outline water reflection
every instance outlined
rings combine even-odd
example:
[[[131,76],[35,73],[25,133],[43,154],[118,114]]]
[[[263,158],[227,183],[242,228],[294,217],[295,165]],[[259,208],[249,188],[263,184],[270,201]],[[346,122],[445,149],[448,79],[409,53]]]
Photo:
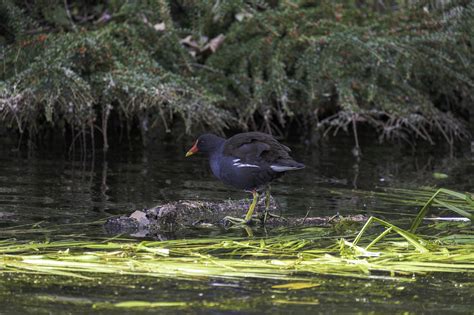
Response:
[[[222,200],[248,198],[248,194],[227,187],[212,177],[205,159],[198,156],[192,160],[183,158],[187,143],[179,144],[164,144],[152,150],[135,151],[112,149],[107,156],[97,153],[95,159],[72,160],[59,154],[41,152],[32,157],[3,149],[0,159],[0,226],[9,226],[19,224],[28,224],[44,221],[55,224],[65,224],[96,220],[165,202],[182,199]],[[353,143],[351,137],[339,137],[336,141],[321,143],[319,147],[309,147],[296,143],[290,144],[294,151],[293,155],[307,165],[306,170],[286,175],[272,186],[272,193],[283,209],[284,215],[315,216],[366,212],[372,209],[384,210],[384,201],[372,200],[349,193],[351,189],[372,190],[390,186],[399,187],[415,187],[433,185],[464,191],[472,191],[474,186],[473,176],[465,176],[474,170],[473,160],[466,158],[453,159],[425,150],[419,150],[416,155],[398,146],[369,144],[362,142],[363,156],[359,160],[351,154]],[[447,173],[448,177],[440,180],[433,177],[433,172]],[[417,211],[400,205],[395,213]],[[343,187],[347,193],[341,195],[332,192]]]

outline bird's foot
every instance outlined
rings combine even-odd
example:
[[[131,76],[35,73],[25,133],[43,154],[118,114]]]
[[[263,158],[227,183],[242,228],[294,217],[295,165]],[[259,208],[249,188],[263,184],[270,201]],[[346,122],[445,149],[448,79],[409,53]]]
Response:
[[[249,220],[247,221],[244,219],[227,216],[223,218],[224,227],[225,225],[226,227],[233,226],[247,226],[251,225],[252,221],[253,220]]]
[[[286,220],[286,218],[283,218],[285,217],[272,213],[269,212],[265,213],[261,216],[265,217],[266,215],[267,219],[269,217],[273,218],[284,219]]]
[[[259,215],[259,219],[264,226],[268,219],[268,218],[272,218],[284,220],[288,220],[285,217],[265,211]]]
[[[328,219],[328,223],[329,223],[342,216],[338,213],[340,212],[337,212],[336,214]]]

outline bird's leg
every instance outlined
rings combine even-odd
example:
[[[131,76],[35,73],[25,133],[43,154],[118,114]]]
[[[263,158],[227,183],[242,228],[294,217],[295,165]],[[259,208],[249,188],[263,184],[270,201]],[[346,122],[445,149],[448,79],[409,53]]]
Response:
[[[247,225],[243,225],[243,229],[246,231],[247,237],[252,238],[254,237],[253,231],[251,227]]]
[[[265,225],[267,219],[268,213],[270,206],[270,186],[268,185],[265,192],[265,208],[263,221],[263,225]]]
[[[264,226],[266,222],[268,217],[278,218],[280,219],[284,219],[283,217],[269,212],[270,206],[270,200],[271,196],[270,189],[270,185],[268,185],[265,191],[265,209],[263,219],[263,224]]]
[[[253,199],[253,200],[251,204],[245,217],[245,223],[251,222],[250,221],[251,219],[256,205],[258,200],[258,193],[256,189],[254,189],[253,191],[252,189]]]
[[[251,222],[252,216],[256,206],[258,199],[259,195],[255,188],[254,190],[251,191],[253,195],[253,199],[251,204],[245,217],[245,219],[231,217],[227,215],[224,219],[225,222],[229,222],[236,225],[248,224]]]

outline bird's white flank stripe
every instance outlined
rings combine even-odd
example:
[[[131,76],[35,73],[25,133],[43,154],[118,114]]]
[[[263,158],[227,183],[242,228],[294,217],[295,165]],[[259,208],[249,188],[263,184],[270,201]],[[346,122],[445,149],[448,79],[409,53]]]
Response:
[[[282,172],[286,171],[300,169],[297,167],[288,166],[280,165],[271,165],[270,167],[273,171],[278,172]]]
[[[234,159],[233,162],[235,163],[240,161],[240,159],[236,158],[238,159]]]
[[[251,164],[244,164],[236,162],[234,163],[233,164],[233,165],[239,167],[237,168],[249,167],[260,168],[260,166]]]
[[[244,167],[249,167],[260,168],[260,166],[251,164],[239,164],[238,166],[239,168]]]

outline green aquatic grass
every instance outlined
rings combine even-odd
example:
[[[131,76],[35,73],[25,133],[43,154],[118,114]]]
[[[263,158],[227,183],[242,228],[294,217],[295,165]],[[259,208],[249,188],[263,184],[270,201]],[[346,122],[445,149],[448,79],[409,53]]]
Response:
[[[455,213],[472,221],[474,217],[474,202],[470,194],[466,193],[465,194],[446,189],[438,189],[424,204],[414,220],[412,222],[409,230],[402,229],[390,223],[375,217],[370,217],[358,234],[354,241],[353,246],[357,245],[370,226],[377,223],[385,227],[385,230],[371,241],[369,245],[364,249],[367,250],[380,241],[386,236],[392,232],[396,233],[417,249],[420,253],[427,253],[430,251],[423,245],[427,242],[414,233],[420,225],[432,207],[435,205],[439,207],[443,207]],[[442,200],[443,195],[456,199]]]
[[[366,250],[373,246],[392,231],[395,232],[406,240],[410,244],[414,246],[419,252],[424,253],[430,252],[423,244],[424,242],[421,238],[414,234],[404,230],[398,227],[383,220],[379,219],[375,217],[370,217],[355,239],[352,245],[357,245],[363,235],[369,227],[371,225],[375,222],[380,224],[387,229],[374,239],[366,248]]]
[[[140,241],[122,238],[43,241],[20,241],[11,237],[0,241],[0,274],[12,276],[19,275],[42,275],[74,278],[85,283],[89,281],[111,277],[130,276],[198,281],[210,279],[260,279],[277,280],[290,283],[298,283],[297,287],[304,287],[311,284],[322,275],[368,279],[385,279],[397,281],[413,281],[427,274],[440,273],[474,273],[474,234],[471,226],[466,223],[447,224],[446,222],[432,222],[417,234],[413,233],[434,204],[459,214],[471,215],[474,207],[469,195],[442,189],[438,191],[427,199],[409,229],[402,228],[411,222],[396,224],[372,216],[356,235],[350,232],[343,236],[337,227],[309,227],[276,231],[272,236],[247,238],[225,237],[171,240],[163,241]],[[113,307],[166,307],[161,304],[144,304],[138,300]],[[182,307],[172,302],[169,307]],[[436,233],[424,233],[428,230]]]
[[[413,222],[410,228],[410,232],[415,232],[421,223],[423,219],[427,214],[433,204],[437,204],[454,212],[459,215],[467,218],[472,221],[474,218],[474,201],[471,195],[466,193],[461,193],[446,189],[441,188],[436,191],[430,198],[422,208]],[[440,196],[443,194],[455,198],[464,205],[466,205],[470,208],[466,210],[456,205],[456,203],[451,200],[441,200]]]
[[[200,280],[208,278],[230,279],[255,278],[296,281],[311,281],[312,277],[319,275],[327,275],[369,278],[384,278],[402,281],[410,281],[413,275],[434,272],[474,272],[474,243],[445,245],[428,241],[422,246],[418,238],[406,234],[403,239],[394,239],[382,244],[371,243],[370,248],[358,247],[357,242],[363,238],[359,235],[353,243],[345,239],[332,240],[325,245],[318,241],[316,236],[309,236],[311,229],[307,229],[302,235],[280,236],[270,238],[245,240],[209,239],[155,242],[151,241],[141,242],[127,241],[96,243],[92,242],[60,241],[47,243],[27,243],[19,244],[13,241],[5,241],[0,244],[0,273],[27,273],[74,277],[89,280],[102,275],[128,275],[189,280]],[[412,245],[417,249],[413,252]]]

